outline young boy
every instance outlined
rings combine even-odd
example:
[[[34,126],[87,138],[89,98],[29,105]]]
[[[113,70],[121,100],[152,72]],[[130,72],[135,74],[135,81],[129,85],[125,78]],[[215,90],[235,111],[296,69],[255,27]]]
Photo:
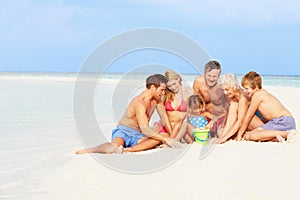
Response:
[[[258,73],[251,71],[243,76],[241,83],[245,91],[249,96],[251,98],[251,102],[246,115],[242,124],[238,132],[238,139],[239,141],[242,137],[246,140],[257,141],[268,141],[276,139],[282,142],[286,137],[289,143],[292,139],[296,132],[296,126],[295,121],[292,115],[280,102],[277,98],[262,88],[262,78]],[[249,123],[254,115],[257,110],[267,122],[267,123],[256,129],[252,131],[245,133]]]

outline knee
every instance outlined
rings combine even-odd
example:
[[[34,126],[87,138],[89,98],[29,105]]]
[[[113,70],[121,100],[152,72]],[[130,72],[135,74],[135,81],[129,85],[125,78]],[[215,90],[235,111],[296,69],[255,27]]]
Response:
[[[249,140],[254,141],[258,141],[259,140],[258,135],[254,132],[253,132],[249,134]]]
[[[164,132],[160,132],[161,135],[168,136],[169,138],[170,134],[165,132]]]
[[[245,140],[251,140],[249,141],[256,140],[257,139],[254,132],[250,131],[251,132],[246,132],[243,137]]]

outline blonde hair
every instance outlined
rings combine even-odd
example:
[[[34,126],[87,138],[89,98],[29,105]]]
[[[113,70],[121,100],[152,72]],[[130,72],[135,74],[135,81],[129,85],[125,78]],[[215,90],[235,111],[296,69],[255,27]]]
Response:
[[[182,80],[182,79],[180,75],[176,72],[172,70],[169,70],[164,73],[166,74],[164,74],[167,80],[167,81],[178,80],[181,86]],[[166,97],[165,102],[172,101],[173,101],[175,96],[174,92],[172,92],[172,91],[168,89],[168,86],[166,89]]]
[[[235,75],[231,73],[226,73],[228,74],[221,75],[221,76],[218,81],[218,84],[225,84],[227,85],[235,91],[240,90],[239,82],[238,81]]]

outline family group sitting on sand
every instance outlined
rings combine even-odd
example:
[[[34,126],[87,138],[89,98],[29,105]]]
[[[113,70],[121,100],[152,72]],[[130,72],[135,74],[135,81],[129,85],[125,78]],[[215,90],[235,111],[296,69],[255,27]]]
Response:
[[[243,89],[240,87],[237,78],[232,74],[227,74],[220,76],[221,72],[221,67],[218,61],[209,61],[205,66],[204,75],[196,78],[193,84],[193,90],[189,87],[182,85],[182,80],[179,74],[171,70],[166,71],[164,75],[156,74],[149,76],[146,80],[146,89],[137,96],[130,102],[124,115],[116,127],[112,132],[112,140],[95,147],[87,149],[78,150],[76,154],[91,153],[111,153],[134,152],[151,149],[161,145],[176,148],[182,147],[182,141],[189,144],[194,142],[192,130],[201,128],[210,129],[211,137],[217,137],[216,143],[220,144],[232,139],[236,140],[267,141],[291,142],[296,132],[296,126],[295,121],[291,113],[282,105],[278,99],[264,89],[262,89],[262,78],[258,73],[251,71],[243,76],[241,82]],[[149,124],[150,119],[155,110],[159,115],[161,120],[150,127]]]

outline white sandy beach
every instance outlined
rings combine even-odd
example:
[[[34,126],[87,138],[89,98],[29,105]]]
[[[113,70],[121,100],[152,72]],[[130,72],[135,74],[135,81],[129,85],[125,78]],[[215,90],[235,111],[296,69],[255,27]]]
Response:
[[[107,167],[90,155],[77,155],[73,153],[78,149],[83,148],[81,138],[77,130],[73,113],[73,101],[74,79],[44,79],[32,78],[0,78],[0,101],[1,105],[0,130],[0,199],[70,199],[74,200],[87,199],[245,199],[299,199],[300,193],[300,136],[297,134],[295,143],[288,144],[282,143],[229,142],[222,145],[217,145],[205,159],[199,160],[199,154],[202,146],[194,142],[183,156],[171,165],[152,173],[136,174],[122,173]],[[101,129],[109,140],[111,130],[115,125],[115,121],[112,111],[111,97],[115,87],[115,81],[105,81],[97,89],[95,97],[95,113]],[[270,86],[265,88],[278,97],[294,116],[299,130],[300,120],[300,88]],[[130,157],[134,155],[128,153],[124,155],[104,155],[111,158]],[[165,149],[159,151],[179,151],[172,149]],[[158,151],[143,152],[148,155]],[[97,139],[93,143],[98,144]]]

